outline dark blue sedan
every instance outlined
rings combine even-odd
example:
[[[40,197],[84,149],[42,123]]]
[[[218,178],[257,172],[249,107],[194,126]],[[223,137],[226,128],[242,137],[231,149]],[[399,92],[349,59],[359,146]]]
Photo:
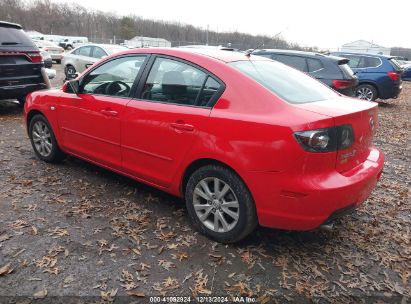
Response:
[[[334,55],[346,58],[350,60],[348,64],[355,73],[359,81],[358,85],[355,90],[355,93],[358,98],[373,101],[377,99],[377,98],[382,99],[397,98],[402,90],[402,82],[401,75],[403,71],[402,69],[394,57],[390,56],[369,54],[341,52],[335,52],[331,54]]]

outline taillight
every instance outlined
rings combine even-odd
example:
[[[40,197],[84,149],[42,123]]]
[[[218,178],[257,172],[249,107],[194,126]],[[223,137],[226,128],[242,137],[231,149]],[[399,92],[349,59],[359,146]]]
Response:
[[[398,81],[400,78],[400,73],[394,72],[388,72],[387,74],[390,79],[394,81]]]
[[[26,54],[30,59],[33,63],[39,63],[43,61],[43,59],[41,55],[39,54],[41,53],[36,53],[32,52],[34,53],[26,53]]]
[[[47,52],[50,50],[47,48],[42,49]]]
[[[311,152],[329,152],[346,149],[352,145],[354,141],[354,133],[351,125],[341,125],[335,127],[299,132],[295,132],[294,135],[297,140],[304,150]]]
[[[354,86],[354,82],[350,80],[332,80],[333,87],[336,89],[344,89],[349,88]]]

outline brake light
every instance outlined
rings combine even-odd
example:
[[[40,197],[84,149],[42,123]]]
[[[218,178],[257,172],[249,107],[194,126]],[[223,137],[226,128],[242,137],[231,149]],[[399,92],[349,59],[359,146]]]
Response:
[[[333,87],[336,89],[344,89],[349,88],[354,86],[354,82],[349,80],[332,80]]]
[[[49,51],[48,48],[44,48],[44,51],[48,52]]]
[[[298,132],[294,133],[295,137],[304,150],[311,152],[330,152],[338,150],[342,150],[348,148],[353,144],[354,140],[354,134],[352,126],[347,124],[328,128]]]
[[[400,78],[400,74],[396,72],[388,72],[387,74],[390,79],[394,81],[398,81]]]
[[[39,63],[43,61],[43,60],[42,56],[38,53],[32,52],[34,53],[26,53],[26,54],[30,59],[33,63]]]

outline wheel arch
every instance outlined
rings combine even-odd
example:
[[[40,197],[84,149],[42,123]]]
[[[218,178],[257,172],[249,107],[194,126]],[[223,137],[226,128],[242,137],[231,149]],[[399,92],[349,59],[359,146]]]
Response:
[[[26,126],[27,132],[29,132],[29,129],[30,123],[32,119],[35,115],[39,114],[45,117],[44,113],[37,109],[33,109],[29,111],[27,115]]]
[[[357,88],[361,85],[369,85],[375,88],[375,89],[377,93],[377,97],[376,97],[377,99],[380,95],[380,92],[378,86],[375,82],[369,81],[360,81],[357,86]]]
[[[216,159],[210,158],[201,158],[191,162],[185,169],[181,179],[180,186],[180,191],[183,197],[185,194],[186,186],[191,175],[197,170],[202,167],[209,165],[216,165],[224,167],[230,170],[236,174],[241,180],[244,184],[249,192],[252,198],[253,198],[252,192],[250,190],[247,184],[241,174],[231,166],[224,162]]]

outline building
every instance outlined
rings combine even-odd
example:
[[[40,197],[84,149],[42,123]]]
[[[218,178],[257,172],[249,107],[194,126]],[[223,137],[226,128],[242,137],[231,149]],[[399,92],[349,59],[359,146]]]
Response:
[[[343,52],[364,53],[376,54],[383,55],[390,55],[391,51],[391,49],[375,44],[375,43],[364,40],[358,40],[353,42],[342,45],[341,50]]]
[[[154,47],[171,47],[171,42],[165,39],[159,38],[143,37],[141,36],[137,36],[129,40],[125,40],[124,43],[125,46],[133,48]]]

